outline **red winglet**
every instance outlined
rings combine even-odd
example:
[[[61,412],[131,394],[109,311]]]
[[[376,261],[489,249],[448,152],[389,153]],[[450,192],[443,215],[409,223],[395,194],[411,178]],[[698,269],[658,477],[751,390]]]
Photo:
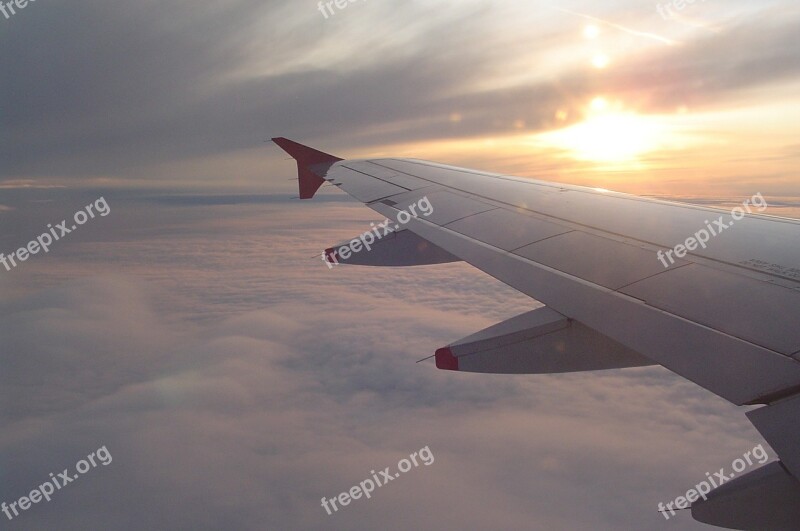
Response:
[[[338,250],[334,248],[327,248],[324,252],[325,260],[328,264],[337,265],[339,264],[338,255]]]
[[[322,177],[333,163],[344,160],[282,137],[278,137],[271,140],[296,160],[298,169],[300,199],[311,199],[325,181]]]
[[[458,371],[458,358],[455,357],[449,347],[439,348],[435,353],[435,359],[437,369]]]

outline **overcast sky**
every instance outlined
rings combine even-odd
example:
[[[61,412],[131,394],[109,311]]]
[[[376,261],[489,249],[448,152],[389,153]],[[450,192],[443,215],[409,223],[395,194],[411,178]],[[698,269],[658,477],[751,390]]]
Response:
[[[326,268],[319,251],[368,228],[377,215],[334,190],[324,189],[315,202],[297,202],[294,164],[265,139],[283,135],[343,157],[410,156],[526,176],[725,205],[762,192],[778,214],[800,217],[799,143],[800,7],[789,1],[708,0],[670,11],[656,2],[358,1],[325,17],[313,2],[179,0],[123,2],[35,0],[0,24],[0,252],[9,253],[102,196],[111,210],[9,272],[0,266],[0,502],[10,503],[104,445],[113,459],[10,522],[0,512],[0,529],[595,529],[708,529],[683,514],[668,522],[656,510],[763,441],[743,415],[743,411],[658,367],[579,375],[510,377],[449,373],[419,360],[453,341],[539,304],[462,263],[411,269]],[[329,517],[319,499],[335,496],[426,445],[436,458]]]

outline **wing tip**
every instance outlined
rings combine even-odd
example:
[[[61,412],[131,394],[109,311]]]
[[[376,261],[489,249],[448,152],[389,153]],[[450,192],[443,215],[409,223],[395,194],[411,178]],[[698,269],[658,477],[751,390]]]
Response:
[[[296,160],[308,166],[309,165],[338,162],[343,159],[299,143],[284,137],[272,137],[272,141]]]
[[[273,137],[272,141],[297,161],[298,170],[299,190],[301,199],[311,199],[324,182],[323,177],[332,164],[344,160],[337,157],[283,137]]]
[[[459,367],[458,358],[454,356],[450,348],[448,347],[439,348],[435,353],[436,368],[443,370],[458,371]]]

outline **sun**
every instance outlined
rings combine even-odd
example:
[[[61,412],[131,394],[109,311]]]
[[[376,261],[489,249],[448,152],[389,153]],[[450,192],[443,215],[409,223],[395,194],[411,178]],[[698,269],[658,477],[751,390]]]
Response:
[[[606,55],[602,53],[597,53],[599,54],[594,55],[591,61],[593,67],[597,69],[603,69],[607,67],[610,62],[610,58]]]
[[[555,133],[556,139],[560,140],[563,146],[569,149],[580,159],[609,162],[630,161],[647,152],[658,149],[660,130],[657,124],[650,122],[646,119],[633,113],[612,113],[605,115],[591,118],[562,131]]]
[[[664,145],[668,132],[662,122],[652,117],[643,116],[631,111],[625,111],[619,103],[612,104],[605,98],[599,96],[591,100],[587,108],[585,120],[563,129],[542,134],[539,138],[553,147],[566,151],[575,159],[602,162],[633,162],[646,153],[660,149]]]
[[[588,25],[584,27],[583,34],[586,39],[593,39],[597,38],[600,33],[600,31],[598,27],[594,25]]]

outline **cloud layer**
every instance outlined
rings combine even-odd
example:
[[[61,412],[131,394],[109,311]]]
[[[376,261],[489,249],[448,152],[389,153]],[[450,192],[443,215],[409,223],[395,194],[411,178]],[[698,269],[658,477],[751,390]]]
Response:
[[[0,305],[3,373],[0,389],[0,500],[11,502],[105,444],[114,462],[87,473],[48,503],[35,506],[9,525],[27,529],[71,528],[318,529],[449,529],[658,528],[663,519],[656,511],[657,502],[671,500],[760,441],[739,410],[658,368],[580,375],[515,377],[457,374],[435,370],[431,362],[415,363],[438,347],[536,304],[462,264],[403,270],[328,268],[312,255],[331,242],[361,231],[374,217],[362,207],[332,202],[309,205],[282,202],[226,205],[202,199],[182,203],[118,197],[110,206],[117,217],[139,212],[138,227],[103,227],[102,236],[66,243],[58,255],[43,255],[1,278],[18,286],[16,295]],[[321,497],[333,497],[427,444],[435,456],[434,464],[410,472],[331,517],[320,506]],[[686,514],[679,523],[682,529],[694,528]],[[320,229],[330,219],[338,219],[337,228]]]

